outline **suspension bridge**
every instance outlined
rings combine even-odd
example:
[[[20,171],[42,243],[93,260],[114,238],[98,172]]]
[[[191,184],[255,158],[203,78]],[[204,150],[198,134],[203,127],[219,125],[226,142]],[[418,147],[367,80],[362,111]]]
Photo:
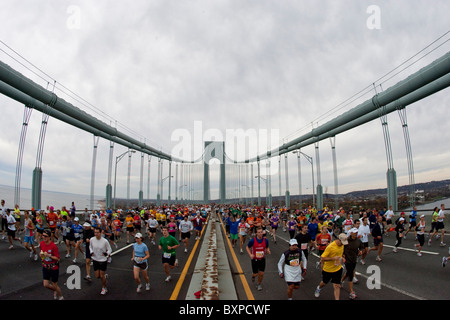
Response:
[[[58,84],[49,82],[45,88],[0,60],[0,93],[17,102],[17,106],[24,108],[24,114],[17,158],[14,202],[20,204],[21,177],[24,151],[31,112],[36,110],[42,113],[42,117],[36,161],[32,182],[32,208],[42,208],[41,197],[42,191],[44,143],[50,118],[54,118],[91,134],[93,138],[90,196],[93,208],[99,138],[109,142],[108,173],[105,197],[107,207],[115,207],[117,167],[120,160],[128,156],[127,198],[130,199],[130,170],[133,153],[140,154],[139,206],[144,205],[144,172],[146,155],[148,160],[147,185],[149,185],[151,159],[158,159],[156,205],[169,204],[208,204],[215,202],[220,204],[237,203],[251,205],[273,205],[273,171],[278,175],[279,194],[281,195],[283,178],[281,169],[284,161],[284,178],[285,190],[283,207],[292,208],[289,178],[288,154],[296,154],[298,162],[299,206],[302,207],[302,185],[301,157],[305,158],[311,166],[313,207],[323,208],[323,190],[320,165],[320,142],[330,140],[332,150],[334,189],[338,194],[338,160],[336,156],[336,139],[338,135],[379,118],[382,127],[386,156],[387,205],[397,211],[397,178],[394,166],[387,114],[398,112],[401,121],[406,148],[411,201],[413,206],[414,168],[413,157],[407,118],[407,108],[419,101],[447,89],[450,84],[450,51],[390,87],[384,88],[375,83],[371,89],[375,92],[372,97],[330,120],[313,128],[308,132],[287,141],[255,156],[240,158],[228,151],[224,141],[204,141],[202,155],[196,159],[188,160],[165,152],[119,130],[112,125],[98,119],[57,95],[51,87]],[[190,280],[195,279],[195,265],[190,263],[201,258],[203,253],[196,250],[197,246],[207,248],[204,238],[210,240],[214,249],[204,249],[208,252],[220,250],[226,254],[224,273],[228,276],[222,286],[233,293],[230,297],[242,299],[272,299],[284,292],[284,284],[275,277],[271,277],[267,284],[273,289],[257,292],[248,288],[249,263],[242,270],[241,265],[246,265],[245,257],[237,255],[237,251],[229,245],[226,237],[222,235],[220,219],[213,215],[209,225],[216,225],[215,231],[207,230],[208,236],[196,241],[191,254],[179,258],[186,270],[178,273],[177,287],[164,287],[160,282],[156,286],[160,299],[186,299],[191,296],[194,289],[198,291],[198,280],[193,281],[194,287],[181,287],[187,273]],[[412,284],[417,280],[410,277],[402,278],[398,265],[404,262],[399,254],[386,268],[398,278],[388,277],[383,298],[418,299],[437,298],[423,291],[418,293]],[[111,270],[117,280],[128,266],[127,245],[115,253],[115,266]],[[214,160],[219,162],[219,195],[216,200],[211,194],[210,161]],[[443,247],[427,253],[421,268],[428,275],[432,274],[436,256],[445,254]],[[14,289],[25,299],[36,293],[37,287],[32,290],[30,284],[35,280],[24,277],[20,283],[26,290]],[[438,279],[426,276],[420,285],[434,287],[439,286]],[[312,292],[321,277],[313,271],[311,277],[313,281],[305,286]],[[125,146],[128,150],[119,155],[114,154],[115,145]],[[308,155],[301,150],[310,145],[314,145],[315,155]],[[113,298],[123,298],[119,280]],[[94,298],[99,293],[87,288],[82,294]],[[366,291],[361,295],[368,299],[380,296],[371,291]],[[278,256],[287,248],[280,246],[272,251]],[[276,274],[273,262],[267,273]],[[80,298],[79,291],[72,291],[73,298]],[[7,258],[17,263],[17,254]],[[202,259],[197,269],[205,269]],[[279,237],[287,244],[286,234]],[[406,281],[409,286],[399,289]],[[7,297],[14,299],[18,296],[12,294]],[[168,192],[164,194],[166,180]],[[156,248],[152,248],[152,254],[157,253]],[[151,199],[147,187],[147,199]],[[230,289],[229,283],[237,285]],[[366,271],[358,270],[362,276]],[[339,205],[337,198],[334,207]],[[305,293],[305,299],[311,296]],[[210,239],[218,239],[217,243]]]
[[[298,158],[299,199],[302,199],[301,190],[301,172],[300,157],[303,155],[311,165],[313,184],[313,205],[319,208],[323,208],[323,189],[321,178],[319,143],[326,139],[330,140],[333,153],[334,187],[336,195],[338,188],[338,169],[335,148],[335,139],[340,134],[377,119],[381,122],[386,152],[387,168],[386,176],[387,184],[387,205],[397,210],[397,179],[394,167],[387,115],[393,112],[398,112],[401,120],[406,148],[411,201],[413,206],[414,171],[412,151],[407,118],[407,107],[425,98],[448,88],[450,81],[450,53],[446,53],[428,65],[388,88],[383,89],[374,85],[375,94],[370,98],[331,120],[312,129],[307,133],[285,142],[266,152],[240,160],[227,154],[224,141],[205,141],[202,157],[194,160],[186,160],[161,151],[137,139],[98,119],[58,96],[49,88],[50,84],[45,88],[0,61],[0,93],[18,102],[18,106],[25,106],[17,158],[14,202],[20,205],[20,191],[23,154],[26,143],[26,136],[32,109],[42,112],[42,119],[35,167],[32,180],[32,207],[41,209],[42,177],[42,165],[46,130],[50,116],[93,135],[93,146],[91,180],[91,210],[93,206],[97,150],[100,137],[110,142],[108,173],[105,198],[107,207],[113,207],[116,196],[116,175],[118,162],[128,154],[129,168],[133,152],[141,154],[139,205],[142,206],[144,199],[144,156],[148,155],[148,182],[150,178],[150,162],[152,157],[158,160],[158,178],[157,205],[164,201],[193,201],[209,203],[213,200],[223,204],[232,199],[257,199],[257,204],[261,206],[261,179],[266,185],[265,191],[266,204],[272,205],[272,187],[273,171],[278,173],[280,194],[282,181],[281,173],[282,157],[285,157],[285,206],[290,207],[290,190],[287,158],[289,153],[296,153]],[[211,199],[209,171],[210,159],[217,159],[220,163],[219,199]],[[123,146],[129,150],[115,157],[114,188],[112,182],[115,144]],[[305,146],[314,145],[316,155],[310,156],[301,151]],[[168,179],[168,191],[167,198],[163,200],[163,184]],[[127,197],[130,198],[130,170],[128,170]],[[164,177],[164,166],[168,167],[168,176]],[[270,166],[275,166],[278,158],[278,170],[273,170]],[[175,179],[175,193],[171,190]]]

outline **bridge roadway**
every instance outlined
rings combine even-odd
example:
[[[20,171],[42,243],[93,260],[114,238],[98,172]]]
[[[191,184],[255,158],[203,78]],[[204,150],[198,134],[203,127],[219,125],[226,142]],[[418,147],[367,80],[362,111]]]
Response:
[[[219,279],[218,287],[220,300],[251,300],[262,301],[287,300],[285,281],[278,276],[277,263],[281,255],[288,247],[289,234],[278,229],[278,240],[276,244],[269,238],[270,247],[272,252],[267,258],[266,272],[263,282],[263,290],[257,291],[251,280],[251,264],[247,253],[239,253],[239,246],[232,248],[228,238],[224,234],[223,225],[213,215],[203,233],[201,240],[196,241],[191,236],[189,250],[186,254],[181,246],[176,250],[180,266],[172,270],[172,281],[166,284],[161,259],[161,253],[156,246],[145,240],[150,249],[149,270],[151,290],[137,293],[132,271],[131,257],[132,251],[131,246],[125,244],[125,236],[123,236],[118,249],[113,248],[112,263],[108,265],[109,285],[109,293],[105,296],[100,296],[101,284],[95,277],[91,284],[82,278],[80,289],[69,289],[66,282],[73,273],[67,273],[67,268],[73,264],[72,258],[65,258],[65,245],[59,245],[61,258],[60,284],[65,300],[191,300],[197,300],[194,293],[201,290],[202,275],[205,268],[203,256],[208,246],[209,230],[212,224],[216,224]],[[377,263],[373,252],[367,257],[365,266],[358,264],[356,269],[359,282],[354,287],[358,296],[357,300],[450,300],[450,265],[444,268],[441,265],[442,257],[450,252],[448,246],[440,247],[438,240],[433,240],[432,245],[423,247],[423,257],[417,257],[413,249],[414,237],[410,232],[397,253],[392,251],[395,238],[393,234],[385,238],[385,247],[382,255],[383,261]],[[9,243],[3,239],[0,243],[0,281],[1,289],[0,300],[53,300],[52,292],[42,287],[41,265],[39,261],[30,260],[28,253],[19,243],[14,243],[14,250],[8,250]],[[315,268],[315,263],[319,259],[313,251],[308,262],[308,271],[299,289],[294,291],[293,300],[333,300],[333,291],[330,283],[323,289],[319,298],[314,298],[314,291],[321,279],[321,272]],[[381,285],[379,289],[369,289],[367,283],[373,283],[370,270],[371,266],[379,267]],[[348,300],[348,290],[346,282],[341,292],[341,300]],[[85,262],[78,262],[82,277],[85,275]],[[447,234],[446,241],[449,246],[450,240]]]

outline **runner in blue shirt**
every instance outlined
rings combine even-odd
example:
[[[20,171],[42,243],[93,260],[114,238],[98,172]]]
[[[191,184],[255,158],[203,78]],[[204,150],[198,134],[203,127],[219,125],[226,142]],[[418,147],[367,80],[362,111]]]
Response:
[[[316,236],[319,232],[318,224],[317,221],[316,217],[312,217],[314,218],[311,218],[311,222],[308,225],[308,233],[310,234],[312,242],[313,241],[315,241],[316,237]]]
[[[71,230],[72,238],[74,242],[75,246],[75,253],[74,251],[75,256],[73,262],[76,263],[78,255],[78,250],[83,255],[85,254],[84,253],[82,249],[82,245],[83,243],[82,238],[83,230],[84,230],[83,226],[79,224],[79,218],[75,216],[73,224],[71,226]]]
[[[134,278],[138,285],[137,289],[137,293],[142,292],[142,286],[140,278],[140,274],[141,272],[146,283],[146,291],[150,290],[150,286],[148,274],[147,269],[148,271],[148,263],[147,259],[150,257],[149,250],[146,244],[142,240],[143,237],[141,233],[137,233],[135,236],[136,241],[133,245],[133,252],[131,260],[133,261],[133,268]]]
[[[416,221],[417,215],[417,210],[416,206],[414,206],[412,211],[411,212],[409,221],[409,225],[408,229],[404,235],[404,239],[406,239],[406,236],[409,231],[413,228],[415,235],[415,239],[417,239],[417,234],[416,230],[417,220]]]

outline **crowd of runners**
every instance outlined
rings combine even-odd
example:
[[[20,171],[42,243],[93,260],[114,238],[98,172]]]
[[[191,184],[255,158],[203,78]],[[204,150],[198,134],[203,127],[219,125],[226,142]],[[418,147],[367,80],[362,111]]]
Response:
[[[316,264],[316,268],[322,270],[322,280],[316,288],[314,295],[318,298],[322,289],[330,282],[333,284],[334,296],[338,301],[343,283],[347,280],[350,300],[357,297],[352,284],[357,281],[355,273],[357,263],[365,264],[365,258],[373,251],[376,255],[376,261],[382,261],[384,237],[394,235],[396,240],[393,252],[396,253],[409,232],[413,233],[416,241],[414,246],[417,256],[422,256],[422,249],[425,244],[425,237],[428,237],[427,245],[431,247],[433,238],[440,239],[440,246],[447,246],[444,242],[444,233],[445,205],[441,204],[440,208],[435,208],[431,218],[431,227],[426,226],[425,215],[419,215],[415,206],[408,216],[403,212],[396,216],[391,207],[387,210],[362,210],[355,213],[351,210],[345,211],[342,207],[336,212],[327,209],[318,211],[310,207],[304,210],[289,210],[285,208],[254,208],[242,209],[234,207],[221,209],[223,220],[226,225],[226,230],[233,247],[239,245],[240,254],[244,253],[243,247],[251,259],[252,273],[252,281],[256,283],[257,290],[262,290],[262,284],[266,263],[266,255],[271,253],[268,239],[277,242],[277,234],[281,230],[289,234],[289,249],[282,254],[277,265],[280,277],[284,278],[288,286],[287,293],[288,299],[292,299],[293,290],[298,289],[306,274],[308,257],[312,250],[316,250],[320,259]],[[450,257],[442,257],[443,268]],[[249,240],[246,245],[247,236]]]
[[[77,212],[74,203],[68,208],[55,209],[51,205],[44,210],[21,211],[18,206],[10,210],[2,199],[0,210],[2,217],[2,239],[9,241],[9,250],[15,249],[15,242],[22,244],[29,253],[29,259],[42,261],[43,286],[53,291],[54,299],[65,299],[58,285],[59,263],[63,256],[75,262],[85,263],[85,281],[92,281],[91,272],[101,283],[101,295],[108,294],[108,282],[107,265],[112,262],[111,255],[120,242],[132,246],[131,260],[133,265],[133,274],[137,287],[136,291],[151,290],[148,273],[149,245],[157,246],[160,252],[166,282],[171,281],[171,269],[178,267],[177,250],[180,246],[184,252],[188,252],[191,237],[198,240],[211,212],[221,217],[232,246],[241,254],[248,254],[251,262],[252,278],[257,290],[261,290],[266,264],[266,255],[271,254],[269,243],[277,243],[279,232],[286,232],[289,237],[289,246],[279,259],[277,265],[279,275],[287,282],[287,299],[292,299],[293,291],[298,288],[306,275],[308,256],[314,249],[320,258],[315,267],[322,271],[322,280],[315,289],[314,297],[319,297],[322,289],[331,281],[335,299],[339,299],[341,286],[347,280],[351,300],[357,298],[352,284],[358,281],[355,276],[356,263],[365,264],[366,255],[374,253],[377,261],[382,261],[383,237],[394,235],[396,239],[394,252],[398,252],[398,248],[409,233],[414,234],[416,241],[414,247],[419,257],[425,245],[431,246],[433,238],[440,239],[440,246],[445,246],[444,233],[445,205],[434,209],[431,226],[426,226],[424,214],[419,216],[415,207],[407,217],[404,212],[395,215],[392,209],[379,211],[374,209],[355,212],[340,209],[334,212],[326,208],[320,211],[310,207],[304,210],[290,210],[286,208],[251,207],[234,205],[190,205],[184,206],[178,205],[120,210],[105,210]],[[442,257],[442,267],[446,265],[449,257]]]

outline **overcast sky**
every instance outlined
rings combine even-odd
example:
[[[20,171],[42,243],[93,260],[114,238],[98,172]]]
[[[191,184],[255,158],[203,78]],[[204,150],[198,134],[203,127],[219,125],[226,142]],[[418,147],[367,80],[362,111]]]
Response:
[[[182,155],[187,159],[198,158],[196,141],[202,141],[194,132],[200,128],[205,140],[239,130],[258,133],[258,150],[246,152],[265,152],[261,146],[268,132],[280,138],[273,146],[301,135],[365,101],[375,94],[374,90],[325,117],[328,112],[414,55],[450,30],[449,0],[365,1],[358,0],[234,1],[61,1],[2,0],[0,14],[0,59],[45,88],[49,79],[42,79],[16,61],[26,64],[10,48],[56,80],[56,94],[99,119],[168,154],[180,149],[181,137],[191,139],[191,153]],[[450,132],[447,128],[450,95],[447,89],[407,107],[407,116],[414,160],[415,182],[450,179]],[[90,194],[93,136],[51,117],[48,127],[42,167],[44,174],[43,189],[84,194]],[[381,124],[376,120],[335,137],[340,193],[386,186],[387,163]],[[2,132],[0,136],[0,184],[13,186],[24,106],[0,94],[2,117]],[[408,172],[402,127],[397,112],[388,115],[395,170],[399,186],[408,184]],[[35,163],[42,113],[33,111],[28,130],[22,169],[22,187],[31,188],[31,178]],[[384,90],[448,52],[450,48],[449,34],[441,40],[411,61],[419,61],[377,88]],[[321,176],[324,192],[335,193],[330,142],[325,140],[319,143]],[[97,158],[95,195],[105,195],[110,142],[100,139]],[[298,194],[297,157],[289,153],[289,182],[291,194]],[[117,195],[125,198],[127,165],[126,158],[118,163]],[[139,190],[140,156],[133,154],[131,196],[137,198]],[[310,164],[302,158],[303,193],[311,193]],[[157,159],[151,158],[151,198],[156,196]],[[90,103],[95,109],[72,99],[63,92],[60,83]],[[272,194],[279,195],[277,174],[272,179]],[[315,159],[314,145],[301,150]],[[115,145],[114,157],[128,150],[124,147]],[[211,176],[213,189],[217,189],[218,173]],[[285,190],[283,158],[282,195]],[[146,157],[144,192],[146,196]],[[212,197],[218,197],[218,191],[212,191]],[[163,175],[168,176],[167,162]]]

